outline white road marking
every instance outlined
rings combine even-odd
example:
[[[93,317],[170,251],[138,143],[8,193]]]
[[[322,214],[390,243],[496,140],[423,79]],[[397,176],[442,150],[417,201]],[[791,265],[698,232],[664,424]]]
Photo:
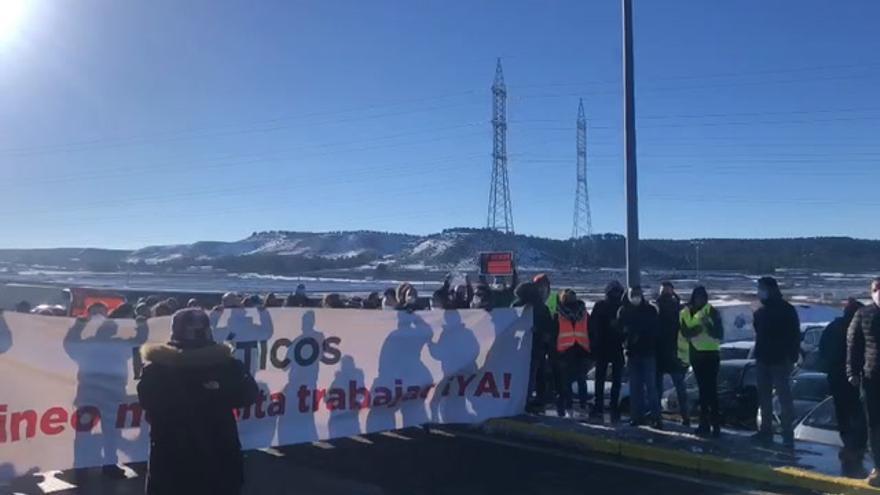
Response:
[[[383,431],[385,432],[380,432],[379,435],[400,440],[412,440],[412,438],[403,435],[392,431]]]
[[[312,442],[311,445],[315,447],[327,450],[336,448],[335,446],[329,443],[321,441],[315,441],[317,442]]]
[[[348,438],[354,441],[365,444],[369,445],[373,445],[375,443],[365,437],[359,435],[349,436]]]

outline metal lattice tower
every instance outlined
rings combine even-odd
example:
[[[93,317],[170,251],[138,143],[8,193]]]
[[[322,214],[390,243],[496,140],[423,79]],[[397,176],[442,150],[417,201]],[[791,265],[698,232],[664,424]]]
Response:
[[[502,70],[500,57],[497,62],[495,77],[492,87],[493,101],[493,108],[492,123],[493,129],[492,176],[490,188],[487,222],[487,228],[510,234],[514,232],[508,176],[506,134],[507,136],[506,105],[506,99],[507,93]]]
[[[592,237],[592,228],[591,213],[589,199],[587,175],[586,146],[586,122],[584,109],[582,100],[580,100],[578,110],[576,139],[577,143],[577,180],[572,231],[571,237],[576,240],[585,236]]]

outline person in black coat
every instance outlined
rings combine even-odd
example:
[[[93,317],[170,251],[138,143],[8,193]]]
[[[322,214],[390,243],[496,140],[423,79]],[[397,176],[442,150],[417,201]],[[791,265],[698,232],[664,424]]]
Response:
[[[551,349],[551,343],[555,343],[558,330],[553,318],[542,297],[538,286],[531,282],[523,282],[515,290],[516,299],[512,307],[530,306],[533,312],[532,345],[529,380],[528,397],[531,398],[527,406],[530,411],[543,412],[547,399],[547,392],[546,379],[548,368],[548,355]]]
[[[256,401],[259,391],[254,379],[240,362],[233,357],[231,345],[213,343],[209,318],[203,310],[190,308],[179,311],[173,316],[171,338],[169,344],[149,345],[142,348],[142,359],[146,363],[137,389],[140,403],[150,418],[150,449],[146,489],[147,495],[232,495],[240,493],[243,483],[243,462],[234,409],[248,407]]]
[[[624,363],[623,346],[623,337],[618,323],[617,316],[624,293],[624,287],[616,280],[607,284],[605,288],[605,298],[595,303],[590,314],[588,325],[592,356],[595,361],[595,400],[590,416],[594,419],[604,419],[605,383],[609,366],[611,369],[610,409],[612,422],[617,423],[620,419],[619,400]]]
[[[681,359],[679,348],[679,335],[681,302],[671,282],[665,281],[661,283],[661,292],[656,301],[659,319],[659,333],[657,349],[657,386],[658,394],[662,395],[664,391],[663,384],[663,378],[666,373],[671,376],[676,392],[683,426],[690,427],[690,421],[686,390],[684,379],[689,365]]]
[[[833,399],[838,429],[843,446],[839,455],[843,476],[863,477],[867,474],[864,469],[863,460],[867,445],[867,428],[859,390],[848,382],[846,371],[847,331],[856,313],[863,305],[855,299],[849,299],[844,309],[843,316],[837,318],[827,325],[822,334],[819,345],[819,368],[826,373],[830,391]]]
[[[659,321],[656,309],[645,300],[640,287],[631,287],[623,299],[618,314],[619,324],[624,337],[629,377],[630,395],[630,417],[632,426],[638,426],[645,423],[646,412],[650,419],[653,428],[662,429],[659,395],[656,386],[656,363],[657,341],[659,330]]]
[[[762,277],[758,282],[758,296],[762,306],[753,313],[755,337],[755,347],[754,352],[756,363],[758,398],[761,414],[761,429],[752,438],[764,443],[772,442],[773,392],[774,388],[781,407],[781,427],[784,447],[794,448],[793,426],[794,416],[793,397],[791,391],[791,373],[800,356],[800,346],[801,338],[799,318],[796,310],[791,304],[784,300],[776,280],[771,277]]]
[[[880,464],[880,361],[878,357],[880,353],[880,278],[875,278],[871,285],[872,302],[857,311],[850,324],[847,333],[847,360],[846,369],[849,382],[856,388],[861,386],[866,409],[869,442],[875,466],[866,480],[872,487],[880,487],[880,473],[877,468]]]

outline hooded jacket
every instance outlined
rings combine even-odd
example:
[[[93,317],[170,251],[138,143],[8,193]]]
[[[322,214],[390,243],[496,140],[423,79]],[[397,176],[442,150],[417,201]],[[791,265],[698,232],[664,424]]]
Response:
[[[797,362],[800,355],[800,343],[801,339],[799,318],[796,310],[791,304],[784,300],[778,287],[770,287],[767,300],[762,301],[762,306],[754,312],[753,317],[755,336],[754,357],[759,364],[772,365]]]
[[[657,311],[652,305],[643,300],[641,304],[635,306],[626,298],[618,312],[618,319],[625,341],[626,353],[628,357],[656,357],[657,339],[659,331],[659,321]]]
[[[241,363],[232,357],[232,348],[224,344],[212,344],[184,351],[170,345],[160,344],[144,346],[141,351],[143,361],[147,363],[137,387],[140,404],[150,417],[150,449],[146,493],[150,495],[239,494],[243,483],[243,462],[236,422],[233,409],[248,407],[256,401],[259,391],[254,380]]]
[[[516,299],[512,305],[514,307],[527,306],[531,306],[533,311],[533,346],[539,345],[546,346],[556,342],[556,338],[558,334],[558,328],[552,315],[542,299],[537,286],[531,282],[523,282],[515,290]]]
[[[617,317],[621,302],[619,293],[607,290],[605,299],[596,302],[589,317],[588,326],[592,352],[597,360],[615,361],[623,359],[623,335]]]

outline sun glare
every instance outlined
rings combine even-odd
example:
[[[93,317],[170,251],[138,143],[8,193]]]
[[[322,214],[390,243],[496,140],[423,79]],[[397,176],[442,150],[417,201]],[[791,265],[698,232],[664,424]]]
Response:
[[[23,19],[25,16],[29,0],[0,0],[0,43],[11,40],[17,33],[21,26]]]

